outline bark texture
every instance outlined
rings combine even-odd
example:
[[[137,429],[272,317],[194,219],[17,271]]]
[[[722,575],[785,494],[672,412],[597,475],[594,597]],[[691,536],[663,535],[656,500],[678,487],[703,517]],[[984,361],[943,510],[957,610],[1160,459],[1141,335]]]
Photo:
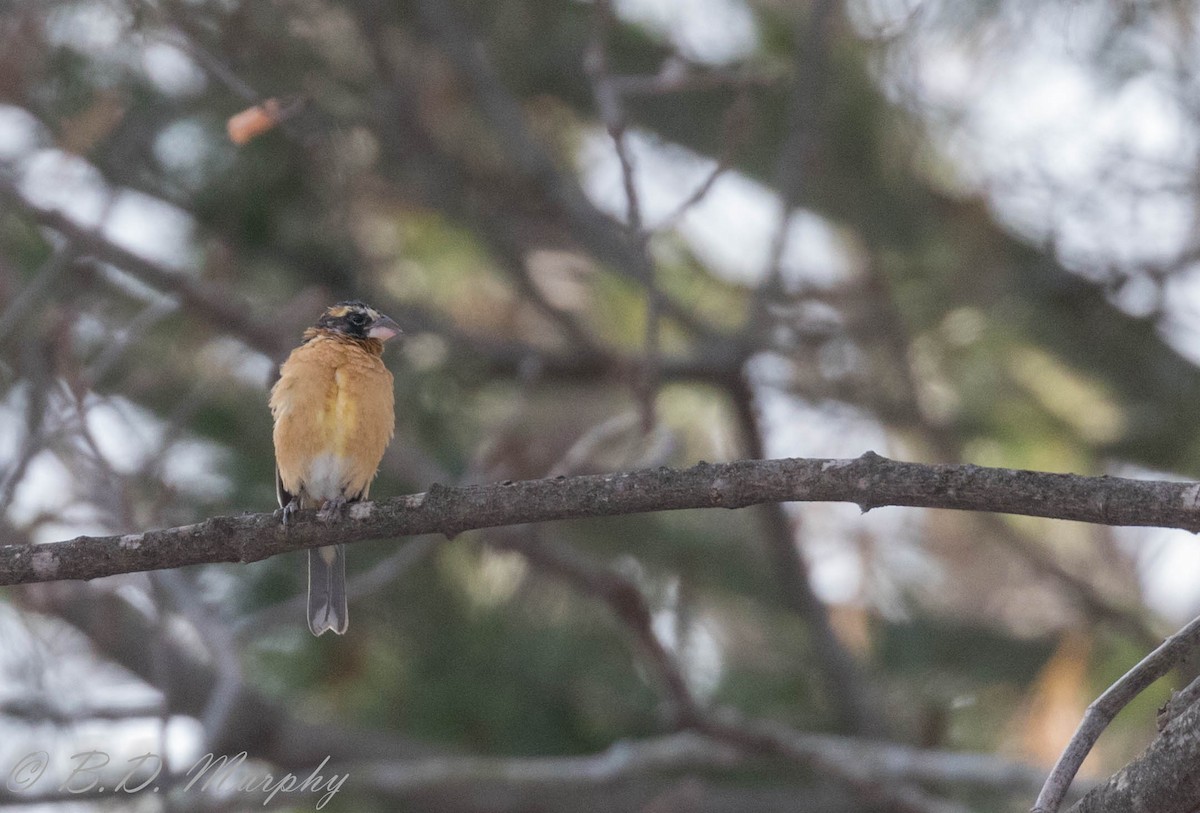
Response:
[[[315,510],[303,512],[286,529],[271,513],[216,517],[191,525],[119,536],[83,537],[53,543],[0,547],[0,585],[98,577],[213,562],[253,562],[286,552],[317,546],[434,533],[451,537],[466,530],[538,522],[696,508],[741,508],[756,504],[792,501],[856,502],[864,511],[883,506],[906,506],[996,512],[1114,525],[1169,527],[1200,531],[1200,484],[1085,476],[962,465],[931,465],[894,461],[869,452],[855,459],[802,459],[746,460],[720,464],[700,463],[688,469],[660,469],[449,488],[435,484],[427,492],[352,506],[342,521],[318,523]]]

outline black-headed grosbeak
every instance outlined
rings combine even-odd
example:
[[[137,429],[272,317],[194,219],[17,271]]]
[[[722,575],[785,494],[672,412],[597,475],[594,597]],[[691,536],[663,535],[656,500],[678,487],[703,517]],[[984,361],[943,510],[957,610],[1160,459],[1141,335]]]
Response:
[[[347,503],[367,498],[371,482],[394,431],[393,377],[381,360],[384,341],[402,332],[395,322],[360,301],[344,301],[328,308],[281,367],[280,378],[271,390],[269,402],[274,421],[273,439],[276,459],[276,490],[285,525],[297,509],[320,508],[319,517],[326,521],[341,516]],[[308,626],[315,636],[329,630],[342,635],[348,627],[344,545],[309,549]]]

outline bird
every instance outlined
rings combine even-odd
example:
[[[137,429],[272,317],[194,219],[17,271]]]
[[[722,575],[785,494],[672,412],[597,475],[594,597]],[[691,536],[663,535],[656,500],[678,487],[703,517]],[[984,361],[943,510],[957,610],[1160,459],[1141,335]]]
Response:
[[[344,516],[347,504],[366,499],[383,455],[394,433],[394,378],[381,359],[384,342],[403,333],[395,321],[361,301],[351,299],[328,307],[282,364],[279,378],[270,391],[269,407],[272,414],[277,497],[285,527],[301,509],[319,508],[318,519],[329,523]],[[345,578],[345,545],[308,549],[308,627],[315,636],[330,631],[341,636],[349,628]]]

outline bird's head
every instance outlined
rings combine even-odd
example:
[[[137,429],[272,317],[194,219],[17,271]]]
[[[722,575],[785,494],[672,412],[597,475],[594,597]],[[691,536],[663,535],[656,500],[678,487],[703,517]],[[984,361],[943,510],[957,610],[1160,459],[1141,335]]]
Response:
[[[307,332],[306,337],[312,337],[308,334],[331,334],[335,337],[362,342],[373,340],[380,343],[402,333],[400,326],[393,320],[359,300],[340,302],[327,308],[314,327]]]

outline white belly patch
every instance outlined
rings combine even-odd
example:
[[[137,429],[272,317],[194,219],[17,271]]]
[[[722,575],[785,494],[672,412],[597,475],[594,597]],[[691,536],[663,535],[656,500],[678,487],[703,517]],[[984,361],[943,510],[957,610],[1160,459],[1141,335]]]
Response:
[[[311,498],[319,501],[332,500],[344,495],[344,490],[348,477],[348,460],[344,457],[332,454],[322,454],[312,461],[305,475],[302,479],[304,492]]]

